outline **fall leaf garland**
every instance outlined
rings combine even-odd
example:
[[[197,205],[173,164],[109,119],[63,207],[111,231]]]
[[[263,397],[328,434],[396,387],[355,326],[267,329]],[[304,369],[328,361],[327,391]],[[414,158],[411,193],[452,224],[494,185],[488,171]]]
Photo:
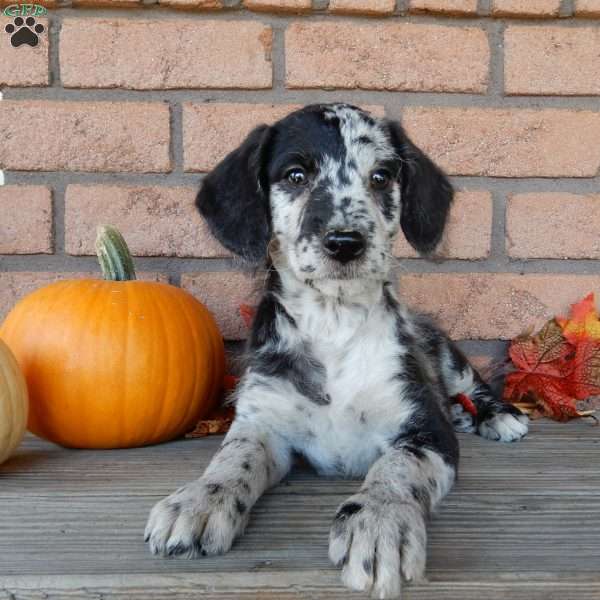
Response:
[[[590,416],[594,418],[593,413],[600,409],[600,321],[595,306],[594,294],[592,293],[581,301],[572,305],[570,318],[558,317],[549,321],[535,335],[525,334],[514,339],[509,348],[509,356],[515,368],[506,378],[504,393],[505,400],[514,404],[534,417],[547,416],[559,421],[565,421],[572,418]]]

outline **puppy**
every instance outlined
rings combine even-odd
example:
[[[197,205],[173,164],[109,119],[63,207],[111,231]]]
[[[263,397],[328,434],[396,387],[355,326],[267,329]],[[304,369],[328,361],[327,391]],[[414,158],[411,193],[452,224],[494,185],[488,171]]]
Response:
[[[359,491],[342,503],[332,521],[328,551],[332,562],[342,567],[342,582],[351,589],[369,591],[377,598],[398,597],[402,580],[421,580],[426,565],[426,517],[454,485],[460,452],[454,430],[473,431],[491,440],[514,441],[527,434],[527,419],[515,407],[502,403],[444,334],[423,317],[413,314],[399,302],[392,282],[393,240],[401,227],[411,245],[423,254],[433,250],[441,238],[454,192],[441,170],[408,139],[401,126],[346,104],[310,105],[285,117],[273,126],[259,126],[205,178],[197,199],[198,207],[222,245],[249,261],[268,264],[268,277],[248,344],[248,365],[237,390],[235,421],[203,476],[176,491],[152,508],[145,534],[153,554],[193,557],[226,553],[247,524],[252,506],[266,489],[278,483],[290,470],[294,453],[304,455],[318,472],[328,476],[365,477]],[[458,393],[469,395],[478,410],[476,419],[450,402]]]

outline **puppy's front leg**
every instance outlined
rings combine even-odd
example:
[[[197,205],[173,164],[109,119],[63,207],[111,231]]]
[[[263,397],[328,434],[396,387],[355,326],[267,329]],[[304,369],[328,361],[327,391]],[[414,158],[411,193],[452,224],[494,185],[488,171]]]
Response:
[[[266,489],[276,483],[289,471],[291,463],[291,453],[288,446],[282,440],[259,425],[238,419],[233,424],[218,452],[214,457],[201,478],[186,485],[156,504],[152,510],[145,531],[145,540],[149,543],[152,553],[170,556],[184,556],[190,558],[227,552],[237,536],[241,535],[248,521],[250,509]]]
[[[330,530],[329,556],[336,565],[342,565],[342,581],[349,588],[360,591],[370,591],[375,598],[394,598],[399,597],[402,577],[409,581],[417,581],[424,576],[426,557],[426,518],[452,486],[455,476],[458,457],[458,447],[449,423],[443,418],[445,431],[442,436],[425,432],[420,434],[398,438],[390,449],[373,464],[359,492],[351,497],[339,507]]]

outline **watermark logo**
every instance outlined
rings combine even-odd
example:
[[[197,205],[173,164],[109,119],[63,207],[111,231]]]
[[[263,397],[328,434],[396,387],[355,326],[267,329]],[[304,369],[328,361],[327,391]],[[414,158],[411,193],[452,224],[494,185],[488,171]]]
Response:
[[[35,17],[47,14],[47,10],[43,6],[32,4],[13,4],[5,8],[3,12],[5,16],[13,17],[13,23],[8,23],[5,27],[5,31],[10,37],[10,43],[14,48],[24,45],[28,45],[34,47],[38,45],[40,35],[44,33],[45,27],[41,23],[37,23]]]
[[[20,17],[34,16],[32,17],[47,15],[47,9],[41,5],[31,4],[13,4],[6,7],[3,12],[4,15],[10,17],[15,17],[22,16]]]

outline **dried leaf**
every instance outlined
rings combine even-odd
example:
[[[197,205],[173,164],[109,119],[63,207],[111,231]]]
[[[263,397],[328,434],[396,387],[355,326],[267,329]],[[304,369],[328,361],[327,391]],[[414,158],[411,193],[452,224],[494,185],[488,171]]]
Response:
[[[576,343],[581,340],[600,340],[600,320],[596,311],[594,293],[591,293],[579,302],[571,305],[571,315],[569,319],[558,317],[557,320],[562,328],[564,337],[571,343]]]
[[[598,319],[592,304],[591,311],[589,301],[593,302],[593,294],[573,307],[571,320],[551,320],[535,335],[522,335],[513,340],[509,349],[509,356],[517,370],[507,376],[504,393],[504,399],[523,408],[534,418],[538,416],[549,416],[556,420],[563,421],[571,418],[591,415],[598,403],[588,402],[589,398],[600,395],[600,341],[588,337],[588,332],[594,333],[592,314]],[[563,333],[563,327],[570,327],[570,340]]]
[[[220,406],[214,410],[205,418],[198,421],[194,430],[187,434],[185,438],[193,438],[204,437],[210,435],[223,434],[227,432],[233,421],[235,414],[235,410],[233,406]]]

